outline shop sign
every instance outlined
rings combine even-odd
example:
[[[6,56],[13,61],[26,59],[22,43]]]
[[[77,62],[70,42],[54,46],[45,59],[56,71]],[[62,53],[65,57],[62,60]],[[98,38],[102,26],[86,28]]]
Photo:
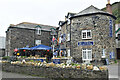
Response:
[[[78,42],[78,46],[85,46],[90,45],[88,46],[95,44],[91,41],[89,42]]]
[[[112,20],[109,20],[109,36],[112,37],[112,27],[113,25]]]
[[[53,59],[53,63],[56,64],[60,64],[60,59]]]
[[[43,62],[45,60],[41,59],[37,59],[37,61],[39,61]]]

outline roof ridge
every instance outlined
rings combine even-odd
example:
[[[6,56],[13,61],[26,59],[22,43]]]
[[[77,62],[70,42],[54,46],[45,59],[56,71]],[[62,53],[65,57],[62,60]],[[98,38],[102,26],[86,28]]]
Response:
[[[21,23],[14,25],[16,26],[22,24],[33,24],[43,26],[53,27],[57,27],[58,26],[54,26],[41,24],[30,22],[21,22]]]
[[[83,12],[88,9],[92,7],[100,11],[103,11],[101,10],[96,7],[92,5],[88,7],[78,13],[78,14]]]

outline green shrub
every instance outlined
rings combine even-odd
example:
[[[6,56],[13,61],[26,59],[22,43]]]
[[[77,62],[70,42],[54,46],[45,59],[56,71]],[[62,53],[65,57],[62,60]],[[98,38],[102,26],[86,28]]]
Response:
[[[117,63],[117,60],[113,61],[116,63]]]
[[[21,58],[26,58],[28,56],[21,56]]]
[[[9,60],[11,58],[9,56],[5,56],[1,58],[4,60]]]
[[[30,60],[30,62],[34,62],[34,60]]]

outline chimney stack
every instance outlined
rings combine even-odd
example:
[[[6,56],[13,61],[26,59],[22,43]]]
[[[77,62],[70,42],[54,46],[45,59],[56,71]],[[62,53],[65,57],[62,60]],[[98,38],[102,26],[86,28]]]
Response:
[[[106,4],[106,11],[110,13],[111,14],[112,14],[112,10],[110,2],[110,0],[108,0],[108,4]]]

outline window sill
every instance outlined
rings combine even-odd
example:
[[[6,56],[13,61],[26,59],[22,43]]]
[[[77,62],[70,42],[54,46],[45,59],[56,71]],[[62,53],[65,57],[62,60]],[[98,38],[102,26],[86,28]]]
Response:
[[[104,56],[100,57],[103,58],[107,58]]]
[[[92,38],[81,38],[84,40],[92,40]]]
[[[68,43],[70,40],[67,40]]]
[[[84,61],[92,61],[92,59],[81,59]]]
[[[42,34],[36,34],[40,36]]]

